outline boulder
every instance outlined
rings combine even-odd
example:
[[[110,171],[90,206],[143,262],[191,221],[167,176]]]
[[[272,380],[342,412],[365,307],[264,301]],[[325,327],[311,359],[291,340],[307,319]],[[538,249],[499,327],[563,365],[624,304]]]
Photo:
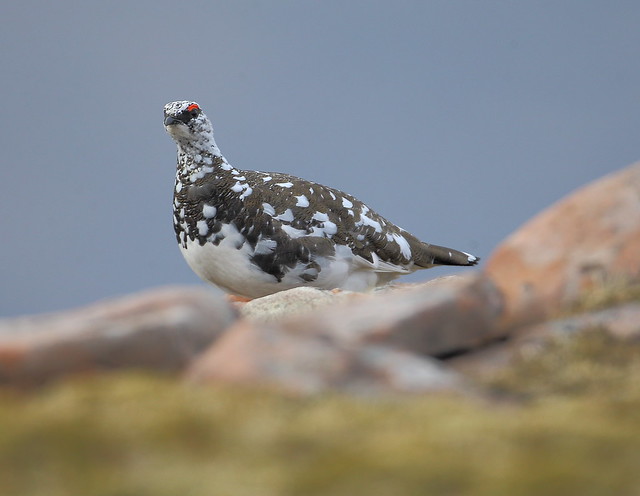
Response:
[[[502,330],[543,320],[571,307],[587,291],[603,284],[623,284],[640,281],[640,162],[586,186],[545,210],[506,239],[494,252],[486,264],[484,272],[497,286],[504,296],[505,310],[500,323]]]
[[[363,395],[387,393],[420,393],[458,390],[463,386],[460,376],[446,369],[436,360],[376,345],[350,346],[315,335],[303,334],[274,325],[242,320],[235,325],[204,354],[197,359],[187,372],[187,381],[199,383],[229,383],[250,386],[269,386],[297,394],[308,394],[325,392],[331,390]]]
[[[460,376],[443,366],[441,361],[427,355],[444,355],[475,347],[496,339],[494,323],[501,310],[500,297],[493,285],[481,273],[471,273],[465,276],[444,279],[428,284],[382,291],[356,297],[323,292],[323,304],[317,309],[277,320],[247,319],[240,320],[188,369],[187,376],[191,382],[227,382],[251,385],[267,384],[298,393],[315,393],[330,390],[348,391],[355,394],[390,393],[421,393],[445,390],[460,390],[463,386]],[[300,290],[292,290],[288,296],[286,291],[278,297],[281,302],[299,301]]]
[[[477,377],[488,375],[509,367],[517,357],[526,356],[543,352],[548,343],[561,338],[572,338],[578,335],[596,330],[602,330],[617,339],[628,341],[640,341],[640,302],[630,302],[599,310],[589,311],[563,318],[553,319],[521,328],[508,340],[495,343],[476,351],[456,356],[444,362],[446,366],[466,376]]]
[[[240,306],[239,310],[242,317],[258,321],[267,322],[276,321],[307,313],[311,311],[325,307],[329,307],[343,301],[347,301],[366,296],[361,294],[345,291],[330,291],[309,287],[298,287],[252,300]]]
[[[181,370],[196,355],[206,349],[236,318],[236,313],[221,297],[203,289],[169,287],[97,303],[79,309],[52,314],[0,320],[0,383],[27,385],[38,384],[74,372],[127,368],[150,369],[169,371]]]
[[[303,334],[321,336],[325,339],[332,340],[351,346],[370,344],[383,345],[423,355],[441,356],[476,347],[500,337],[496,330],[495,323],[502,310],[501,296],[490,280],[477,271],[451,279],[444,279],[433,284],[421,285],[413,289],[394,290],[332,306],[330,311],[321,309],[316,312],[280,322],[285,328]]]
[[[624,304],[596,311],[588,312],[561,319],[551,320],[526,327],[520,331],[521,336],[517,342],[537,340],[561,336],[569,336],[596,329],[602,329],[617,338],[622,339],[636,340],[640,339],[640,302],[630,302]]]

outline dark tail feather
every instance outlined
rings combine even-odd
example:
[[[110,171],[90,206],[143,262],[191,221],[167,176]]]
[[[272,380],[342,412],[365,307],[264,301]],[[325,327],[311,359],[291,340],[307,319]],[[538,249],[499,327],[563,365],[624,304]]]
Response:
[[[435,265],[473,266],[477,264],[480,258],[470,254],[449,248],[431,244],[423,243],[422,246],[423,250],[416,258],[416,264],[423,267],[429,267]]]

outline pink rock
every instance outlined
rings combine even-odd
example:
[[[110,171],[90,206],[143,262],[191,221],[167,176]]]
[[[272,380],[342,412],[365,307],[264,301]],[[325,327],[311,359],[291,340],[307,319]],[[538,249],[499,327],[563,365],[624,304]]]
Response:
[[[442,366],[441,362],[425,355],[442,355],[477,346],[497,338],[494,324],[501,309],[500,295],[490,281],[479,272],[416,288],[401,289],[340,301],[335,305],[322,307],[290,319],[262,321],[256,319],[239,321],[190,367],[186,377],[195,382],[227,382],[245,384],[267,384],[300,393],[311,393],[334,389],[362,394],[385,392],[421,393],[442,390],[459,390],[462,386],[459,376]],[[291,300],[284,295],[280,303]]]
[[[386,393],[419,393],[458,390],[463,386],[459,376],[445,369],[437,360],[379,346],[370,345],[351,347],[317,336],[302,334],[270,324],[247,321],[240,321],[204,354],[195,361],[187,373],[187,380],[202,383],[220,382],[254,386],[266,385],[298,394],[307,394],[336,390],[362,395]]]
[[[311,315],[286,321],[283,325],[300,333],[318,335],[350,345],[374,344],[388,346],[423,355],[440,356],[479,346],[500,336],[495,324],[502,310],[501,296],[491,281],[478,272],[451,279],[445,279],[437,283],[420,286],[414,289],[396,290],[335,306],[329,311],[319,311]]]
[[[580,189],[541,213],[510,236],[497,248],[486,265],[485,272],[501,290],[505,299],[505,313],[501,321],[501,328],[506,329],[526,323],[541,321],[574,303],[587,290],[600,284],[640,281],[640,162]]]
[[[615,338],[628,341],[637,341],[640,337],[640,302],[631,302],[600,310],[587,312],[556,320],[551,320],[519,328],[517,333],[513,335],[511,339],[490,345],[474,352],[460,355],[445,361],[445,365],[466,376],[475,377],[494,374],[500,370],[510,367],[516,357],[529,356],[545,352],[548,343],[557,338],[574,336],[597,329],[602,329]]]
[[[187,288],[163,288],[117,299],[97,303],[83,308],[59,313],[10,319],[0,321],[0,382],[22,385],[37,384],[69,373],[104,369],[131,368],[166,370],[179,370],[213,341],[236,319],[236,313],[223,299],[206,290]]]
[[[628,340],[637,340],[640,336],[640,303],[636,302],[628,303],[601,310],[584,313],[561,319],[552,320],[527,327],[521,330],[517,342],[548,339],[552,337],[573,335],[596,329],[603,329],[616,338]]]

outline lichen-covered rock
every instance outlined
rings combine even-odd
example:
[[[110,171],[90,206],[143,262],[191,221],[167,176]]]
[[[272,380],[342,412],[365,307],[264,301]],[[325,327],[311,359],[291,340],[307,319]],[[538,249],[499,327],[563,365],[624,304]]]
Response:
[[[241,320],[235,325],[203,355],[197,359],[187,373],[188,381],[201,383],[218,382],[248,385],[265,385],[299,394],[308,394],[336,390],[362,395],[389,393],[422,393],[438,391],[455,391],[464,387],[459,375],[446,369],[436,360],[380,346],[368,345],[353,347],[315,335],[303,334],[275,325]]]
[[[53,314],[0,320],[0,383],[24,385],[38,384],[74,372],[124,368],[167,370],[180,370],[196,355],[201,352],[236,319],[236,313],[221,297],[203,289],[181,288],[173,287],[153,290],[117,299],[101,302],[79,309]]]
[[[343,301],[347,301],[364,296],[361,294],[343,291],[334,292],[310,287],[298,287],[252,300],[241,306],[240,311],[241,316],[249,319],[266,322],[285,319],[325,307],[329,307]]]
[[[440,356],[475,347],[499,337],[495,323],[502,310],[502,304],[500,294],[489,280],[480,273],[471,273],[452,279],[445,279],[439,282],[412,289],[390,291],[344,304],[334,306],[328,311],[321,310],[305,316],[284,321],[281,325],[300,333],[320,336],[352,346],[368,344],[383,345],[423,355]]]
[[[542,320],[573,304],[585,292],[600,284],[640,281],[640,162],[584,187],[541,213],[505,240],[495,251],[485,267],[485,272],[501,290],[505,299],[505,312],[501,324],[504,329]]]
[[[587,311],[564,318],[554,319],[522,327],[509,340],[499,342],[470,353],[460,355],[444,362],[448,367],[470,377],[477,377],[507,369],[513,365],[514,359],[544,353],[549,344],[559,340],[572,340],[597,331],[605,333],[613,339],[623,342],[640,342],[640,302],[633,301],[603,309]]]
[[[552,337],[565,336],[570,336],[596,329],[602,329],[616,338],[636,340],[640,339],[640,302],[630,302],[625,304],[596,311],[587,312],[560,319],[547,321],[527,327],[521,330],[522,336],[520,340],[544,339]]]
[[[316,310],[295,316],[266,322],[257,319],[239,321],[203,355],[197,359],[187,374],[188,380],[199,382],[227,382],[247,384],[268,384],[299,393],[313,393],[334,389],[358,394],[385,393],[422,393],[434,391],[465,389],[459,376],[443,366],[442,362],[426,355],[441,355],[474,347],[496,338],[493,324],[501,309],[499,294],[486,278],[477,273],[412,288],[392,290],[340,300],[336,295],[326,294],[329,304],[334,297],[337,304],[327,306],[327,301]]]

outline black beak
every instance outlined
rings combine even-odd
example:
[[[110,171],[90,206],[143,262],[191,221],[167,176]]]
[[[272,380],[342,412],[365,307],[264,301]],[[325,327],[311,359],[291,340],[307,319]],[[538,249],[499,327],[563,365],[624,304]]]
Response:
[[[178,124],[183,122],[171,116],[166,116],[164,120],[164,125],[167,126]]]

